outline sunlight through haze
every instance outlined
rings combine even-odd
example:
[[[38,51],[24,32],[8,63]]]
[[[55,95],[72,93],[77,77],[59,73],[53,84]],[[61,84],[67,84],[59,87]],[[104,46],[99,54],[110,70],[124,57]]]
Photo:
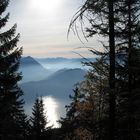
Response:
[[[47,13],[45,12],[49,13],[52,12],[50,13],[55,12],[56,12],[57,8],[61,5],[62,0],[31,0],[31,7],[37,11],[38,12],[40,12],[45,13],[43,12]]]

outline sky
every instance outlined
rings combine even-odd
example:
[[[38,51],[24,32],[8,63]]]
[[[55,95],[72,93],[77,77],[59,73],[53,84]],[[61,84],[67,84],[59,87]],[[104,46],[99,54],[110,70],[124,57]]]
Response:
[[[25,56],[42,57],[63,57],[70,58],[81,57],[80,55],[84,56],[85,57],[93,57],[93,54],[89,52],[87,48],[90,47],[98,47],[98,38],[96,37],[87,41],[83,38],[82,34],[80,34],[81,38],[84,43],[83,45],[75,34],[71,31],[68,39],[67,37],[67,33],[70,22],[73,16],[77,11],[79,7],[83,4],[84,0],[11,0],[11,1],[8,8],[5,12],[10,12],[10,18],[8,23],[7,28],[9,28],[15,23],[17,23],[17,33],[20,33],[20,41],[18,45],[23,47],[23,55]]]

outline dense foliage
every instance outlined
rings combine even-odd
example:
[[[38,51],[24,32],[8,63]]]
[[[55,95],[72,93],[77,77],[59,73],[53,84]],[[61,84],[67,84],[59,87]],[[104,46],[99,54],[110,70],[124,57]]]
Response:
[[[139,73],[140,69],[140,46],[139,48],[140,41],[139,37],[140,37],[139,31],[140,27],[139,14],[140,10],[139,5],[139,0],[112,0],[108,1],[104,0],[86,0],[85,4],[81,8],[76,14],[73,19],[71,23],[70,28],[76,26],[77,19],[81,19],[80,20],[82,24],[84,20],[89,21],[88,27],[85,27],[86,31],[83,35],[87,34],[87,37],[92,37],[97,34],[102,36],[103,40],[102,43],[103,47],[103,51],[90,50],[95,54],[99,56],[96,62],[90,62],[86,64],[91,66],[91,70],[88,73],[84,82],[82,82],[79,88],[80,94],[82,98],[75,102],[81,102],[76,109],[75,114],[79,114],[79,119],[82,117],[81,123],[78,126],[79,130],[83,125],[83,120],[85,123],[82,132],[78,131],[82,138],[86,140],[89,139],[106,139],[115,140],[113,139],[121,140],[128,139],[135,140],[140,138],[140,134],[139,130],[140,124],[139,118],[140,88],[139,89],[140,81]],[[85,131],[86,128],[86,134],[91,134],[89,138],[84,138],[83,135]],[[90,113],[85,110],[84,106],[88,107]],[[87,119],[93,116],[89,122]],[[67,114],[66,118],[69,118],[69,114]],[[72,105],[70,105],[70,110],[72,109]],[[108,39],[108,44],[105,40]],[[87,100],[89,98],[91,102]],[[73,137],[74,138],[74,132]]]
[[[20,58],[22,53],[22,48],[17,48],[17,43],[19,39],[19,34],[15,35],[16,28],[15,24],[13,27],[6,31],[3,28],[6,24],[9,18],[9,13],[3,17],[3,13],[6,9],[9,3],[9,0],[0,0],[0,135],[1,139],[10,139],[10,140],[18,138],[19,139],[25,137],[25,131],[26,131],[24,126],[26,122],[26,116],[24,113],[23,106],[24,102],[21,98],[23,94],[21,90],[18,86],[18,83],[21,79],[21,74],[17,72],[19,67]]]
[[[34,139],[38,140],[43,138],[45,134],[46,131],[52,127],[47,127],[48,122],[47,121],[46,114],[44,110],[44,108],[43,99],[41,98],[37,98],[35,102],[32,110],[31,125],[31,135]]]

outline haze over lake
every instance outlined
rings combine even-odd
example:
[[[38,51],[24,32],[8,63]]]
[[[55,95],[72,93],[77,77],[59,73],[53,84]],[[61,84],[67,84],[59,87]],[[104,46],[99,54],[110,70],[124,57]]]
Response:
[[[75,86],[75,84],[83,80],[85,74],[88,69],[88,67],[83,66],[81,62],[83,61],[83,62],[87,61],[87,60],[80,58],[67,59],[65,58],[34,58],[30,56],[26,57],[21,58],[21,66],[20,71],[22,71],[23,77],[22,81],[21,81],[20,85],[24,93],[25,105],[25,109],[27,113],[27,114],[31,114],[31,109],[33,105],[34,101],[36,97],[41,96],[43,97],[46,111],[48,118],[50,122],[50,125],[55,125],[52,127],[58,127],[59,125],[57,121],[61,117],[65,116],[65,105],[67,105],[70,103],[69,94],[73,94],[73,90]],[[96,58],[92,58],[93,61]]]

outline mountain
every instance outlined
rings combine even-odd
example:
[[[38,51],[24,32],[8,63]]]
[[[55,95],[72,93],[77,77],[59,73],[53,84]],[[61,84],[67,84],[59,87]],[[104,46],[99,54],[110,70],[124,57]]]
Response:
[[[50,77],[43,80],[39,81],[30,82],[21,84],[21,87],[24,92],[24,95],[25,101],[27,104],[33,102],[36,96],[53,96],[55,98],[60,99],[64,99],[68,100],[69,94],[71,94],[73,93],[72,89],[73,89],[75,84],[78,82],[83,80],[85,75],[86,71],[82,69],[78,69],[79,68],[75,69],[66,69],[60,70],[56,72],[51,76]]]
[[[54,58],[35,58],[36,60],[42,63],[51,63],[51,64],[63,62],[69,61],[71,59],[61,57],[58,57]]]
[[[37,61],[46,68],[49,69],[58,70],[66,68],[72,69],[76,68],[87,69],[89,68],[84,66],[83,67],[82,62],[92,61],[95,61],[95,58],[86,58],[88,59],[80,58],[63,58],[60,57],[56,58],[35,58],[36,60]]]
[[[39,63],[33,58],[29,56],[27,57],[25,57],[21,58],[20,67],[19,71],[22,72],[22,76],[23,76],[21,83],[29,82],[30,81],[37,81],[41,80],[45,78],[49,75],[50,75],[51,72],[43,67],[43,66]]]

